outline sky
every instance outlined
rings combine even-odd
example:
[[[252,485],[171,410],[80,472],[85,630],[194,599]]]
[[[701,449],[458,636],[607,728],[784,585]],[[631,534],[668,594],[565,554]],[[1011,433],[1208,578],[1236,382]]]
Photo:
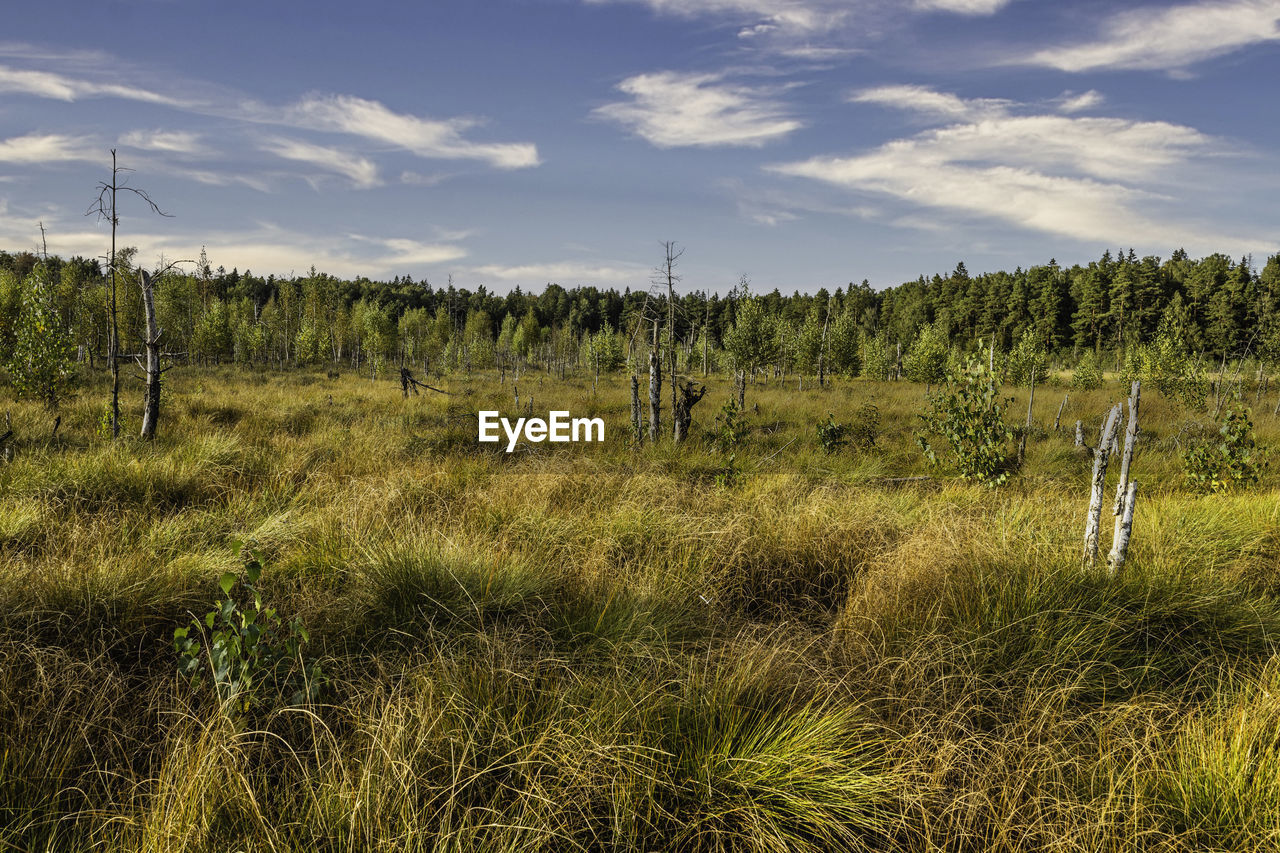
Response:
[[[1108,250],[1168,257],[1175,249],[1263,259],[1280,249],[1280,100],[1280,0],[1127,3],[1072,0],[433,0],[426,3],[322,0],[47,0],[9,6],[0,40],[0,249],[39,250],[43,223],[49,253],[93,257],[109,253],[108,224],[91,213],[115,151],[129,186],[148,192],[167,217],[128,192],[119,197],[119,241],[148,265],[206,255],[211,264],[266,275],[400,276],[499,292],[546,285],[647,288],[668,240],[680,244],[680,289],[726,292],[746,275],[754,290],[813,291],[868,279],[877,289],[965,264],[972,273],[1045,263],[1086,263]]]

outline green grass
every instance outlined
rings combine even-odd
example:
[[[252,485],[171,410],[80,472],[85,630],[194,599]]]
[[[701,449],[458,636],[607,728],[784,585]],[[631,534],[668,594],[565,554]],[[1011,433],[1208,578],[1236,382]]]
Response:
[[[1181,436],[1207,417],[1150,394],[1143,402],[1143,443],[1132,474],[1141,485],[1130,561],[1117,579],[1078,565],[1090,461],[1071,445],[1077,417],[1091,442],[1118,386],[1072,395],[1060,431],[1033,436],[1023,469],[996,491],[929,468],[912,439],[925,389],[905,383],[845,382],[797,393],[794,379],[748,387],[738,483],[722,488],[713,419],[731,389],[715,378],[686,445],[631,446],[626,379],[521,378],[521,401],[607,419],[604,445],[530,445],[511,455],[475,443],[474,411],[512,408],[511,387],[486,374],[440,380],[451,393],[402,399],[395,382],[309,372],[250,373],[227,369],[173,371],[158,442],[95,436],[104,393],[98,377],[66,409],[56,443],[39,408],[15,406],[16,458],[0,468],[0,850],[227,851],[449,851],[1242,850],[1280,847],[1280,686],[1273,661],[1280,639],[1280,478],[1274,464],[1252,491],[1201,497],[1185,487],[1176,450]],[[176,677],[172,631],[208,609],[244,538],[267,557],[261,589],[286,618],[302,616],[330,682],[318,704],[265,706],[233,719]],[[881,413],[875,448],[824,454],[814,426],[830,412],[847,422],[868,399]],[[1063,389],[1039,388],[1035,416],[1050,428]],[[1270,401],[1255,415],[1260,445],[1280,445]]]

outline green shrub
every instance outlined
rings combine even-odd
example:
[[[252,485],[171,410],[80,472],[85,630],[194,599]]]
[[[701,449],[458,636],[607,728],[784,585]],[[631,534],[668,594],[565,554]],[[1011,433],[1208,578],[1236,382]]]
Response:
[[[1183,452],[1183,466],[1188,483],[1202,492],[1222,492],[1238,488],[1246,488],[1257,483],[1265,463],[1256,444],[1250,410],[1237,400],[1222,416],[1218,431],[1218,439],[1198,440]]]
[[[173,645],[179,656],[178,672],[197,690],[203,686],[207,671],[220,707],[234,716],[245,715],[255,707],[288,695],[290,705],[316,700],[323,678],[319,663],[303,661],[302,651],[310,636],[298,616],[285,623],[274,608],[265,604],[257,583],[264,567],[257,551],[246,547],[241,550],[245,563],[242,577],[227,571],[219,580],[222,597],[202,620],[193,620],[192,626],[175,629]]]
[[[1009,466],[1006,445],[1013,437],[1013,431],[1004,419],[1004,414],[1012,398],[1000,398],[988,366],[979,360],[971,359],[962,374],[948,373],[946,385],[929,395],[930,411],[919,416],[925,427],[915,435],[917,442],[932,465],[939,465],[939,459],[930,441],[930,437],[941,436],[945,441],[961,477],[994,486],[1006,482]]]
[[[829,454],[833,454],[846,444],[850,430],[848,426],[835,421],[833,413],[829,413],[826,421],[819,421],[816,428],[819,441],[824,451]]]

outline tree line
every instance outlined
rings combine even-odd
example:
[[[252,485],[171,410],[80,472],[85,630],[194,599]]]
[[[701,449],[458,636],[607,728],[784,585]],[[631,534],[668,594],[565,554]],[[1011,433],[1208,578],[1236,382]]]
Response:
[[[238,363],[257,366],[347,365],[376,374],[390,365],[411,365],[435,372],[508,366],[551,369],[640,370],[655,339],[674,352],[680,370],[831,374],[904,375],[932,382],[951,352],[973,351],[982,343],[1011,354],[1027,346],[1074,365],[1083,356],[1117,365],[1164,334],[1184,356],[1221,360],[1249,357],[1274,364],[1280,357],[1280,254],[1269,257],[1259,270],[1247,256],[1237,261],[1218,253],[1194,260],[1180,250],[1164,261],[1129,251],[1071,267],[1049,264],[971,276],[962,262],[953,270],[876,292],[867,281],[812,293],[752,292],[746,277],[726,295],[643,286],[633,290],[548,284],[538,294],[516,288],[506,295],[396,276],[392,280],[343,279],[312,269],[302,276],[274,277],[212,267],[205,256],[154,281],[155,307],[168,361],[198,364]],[[108,339],[107,278],[98,260],[0,252],[0,357],[10,366],[23,344],[22,330],[35,302],[58,330],[74,361],[93,366],[103,359]],[[135,249],[118,251],[120,351],[127,356],[142,352],[147,329]]]

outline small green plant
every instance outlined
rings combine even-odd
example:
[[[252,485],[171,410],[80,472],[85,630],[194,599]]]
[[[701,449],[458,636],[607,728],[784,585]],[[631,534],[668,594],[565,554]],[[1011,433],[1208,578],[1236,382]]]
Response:
[[[939,459],[930,441],[930,437],[939,436],[945,440],[961,477],[995,486],[1007,481],[1010,466],[1006,446],[1015,433],[1004,419],[1004,413],[1012,399],[1000,397],[992,374],[982,360],[970,359],[964,371],[958,375],[949,372],[945,386],[929,395],[930,411],[919,416],[925,426],[916,435],[917,442],[931,464],[938,465]]]
[[[743,430],[740,421],[740,411],[736,399],[731,397],[722,408],[721,413],[715,418],[718,427],[715,437],[716,450],[725,458],[725,465],[716,473],[716,484],[724,488],[732,487],[741,478],[742,472],[736,457],[736,450],[741,440]]]
[[[248,546],[236,547],[245,562],[242,574],[225,572],[218,581],[222,596],[202,620],[193,619],[192,626],[175,629],[173,643],[179,657],[178,672],[198,691],[208,675],[221,708],[236,716],[244,715],[257,706],[288,695],[290,704],[298,705],[317,699],[324,678],[318,662],[305,663],[302,652],[310,637],[300,618],[285,622],[275,608],[266,604],[257,585],[264,568],[260,553]]]
[[[95,433],[97,437],[110,440],[113,436],[111,412],[111,403],[105,403],[95,428]],[[125,421],[125,415],[122,410],[120,417],[120,428],[122,433],[126,432]]]
[[[1199,491],[1216,493],[1252,486],[1258,482],[1265,460],[1256,444],[1250,410],[1237,400],[1222,416],[1216,438],[1198,441],[1183,452],[1183,466],[1188,483]]]
[[[819,421],[816,426],[817,436],[824,451],[828,454],[832,454],[836,452],[847,443],[850,430],[848,426],[835,421],[833,413],[829,413],[826,421]]]

